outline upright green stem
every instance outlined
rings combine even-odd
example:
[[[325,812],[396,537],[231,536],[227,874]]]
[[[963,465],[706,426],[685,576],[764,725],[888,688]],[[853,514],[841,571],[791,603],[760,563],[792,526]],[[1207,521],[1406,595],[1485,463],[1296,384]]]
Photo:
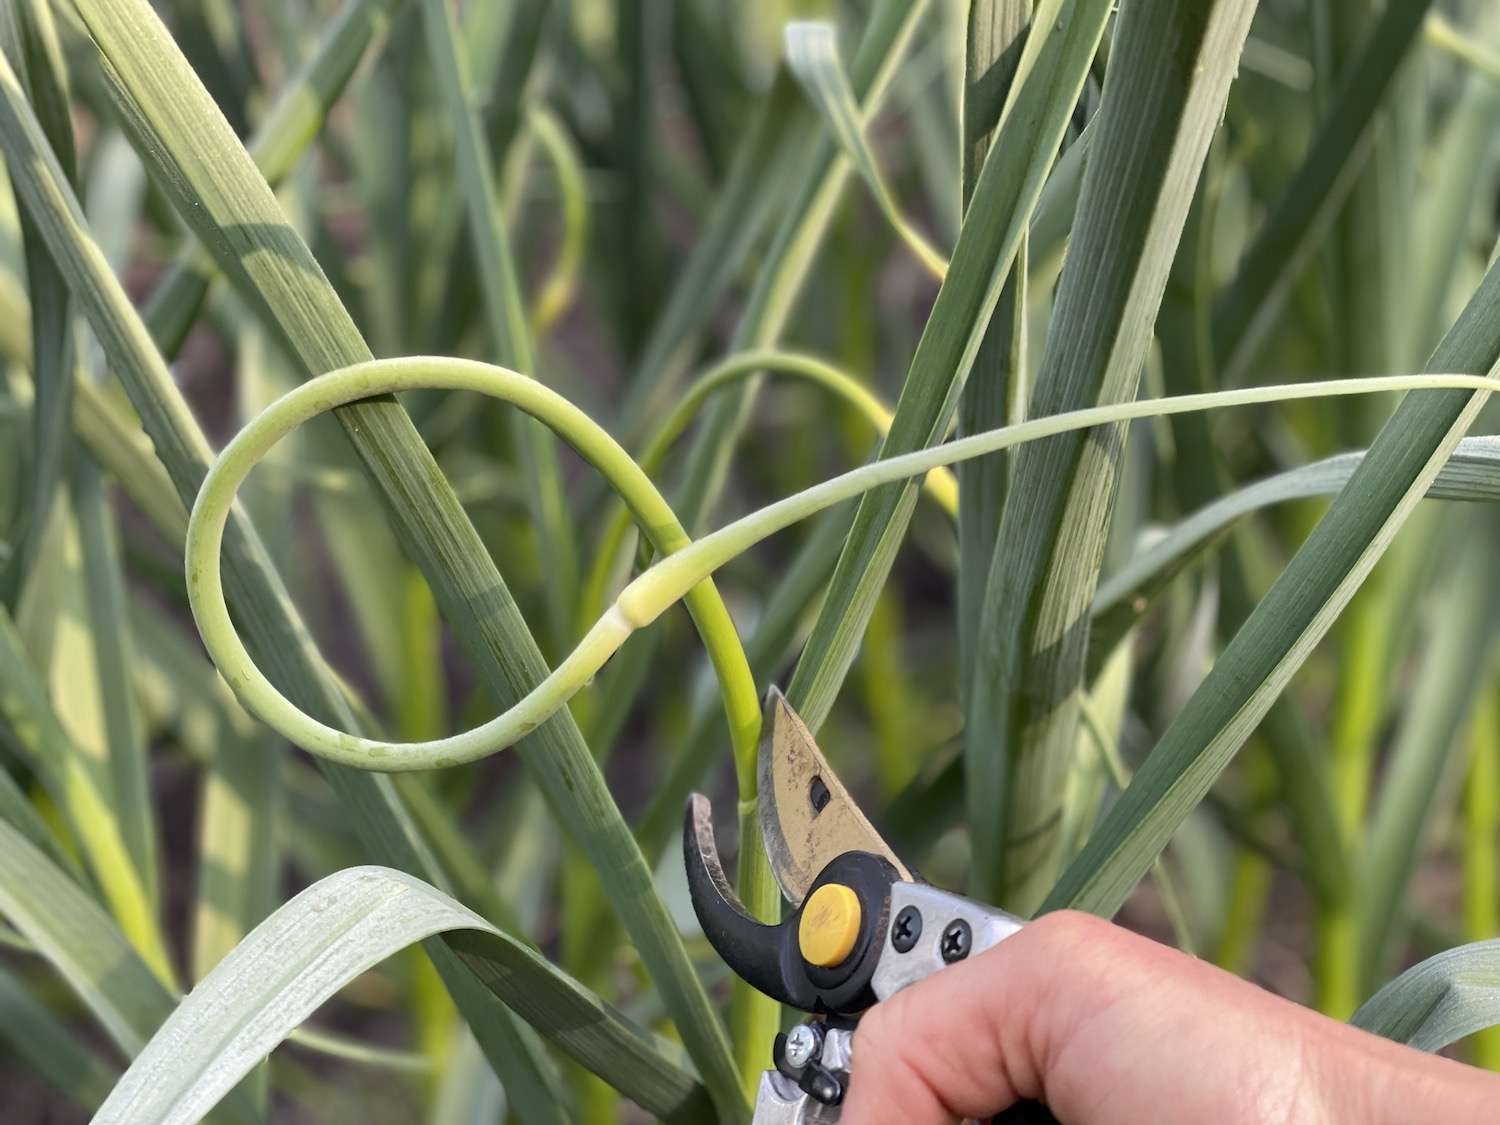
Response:
[[[153,908],[159,908],[158,851],[147,748],[130,674],[135,657],[127,613],[127,593],[116,541],[116,530],[102,471],[92,460],[79,459],[72,468],[72,487],[87,593],[87,609],[97,631],[94,638],[95,668],[104,714],[109,773],[107,790],[118,812],[122,836]]]
[[[1189,954],[1196,955],[1197,948],[1181,893],[1164,858],[1158,857],[1152,864],[1151,875],[1178,947]],[[1085,695],[1081,704],[1082,726],[1093,743],[1104,767],[1117,789],[1123,792],[1131,783],[1131,772],[1121,756],[1115,738],[1106,728],[1091,697]]]
[[[1332,309],[1334,371],[1375,375],[1391,369],[1398,309],[1391,308],[1387,289],[1391,262],[1402,254],[1402,229],[1385,221],[1396,179],[1390,167],[1392,113],[1385,105],[1376,112],[1370,131],[1371,156],[1359,171],[1330,232],[1325,285]],[[1347,855],[1356,856],[1355,842],[1362,831],[1379,732],[1383,726],[1392,611],[1390,562],[1379,568],[1351,602],[1338,628],[1345,638],[1333,732],[1332,761],[1336,817]],[[1348,1019],[1360,1001],[1358,932],[1347,882],[1319,904],[1314,972],[1317,1007],[1337,1019]],[[1357,56],[1366,32],[1375,24],[1373,0],[1332,0],[1313,6],[1315,100],[1326,119],[1337,88]],[[1369,409],[1338,413],[1343,444],[1363,444]]]
[[[781,1010],[778,1002],[762,994],[742,980],[735,979],[729,1016],[736,1058],[747,1096],[753,1101],[760,1075],[767,1067],[770,1050],[780,1026]],[[758,796],[738,801],[739,842],[736,878],[741,901],[758,918],[769,921],[779,920],[782,909],[782,899],[763,846],[758,815]],[[746,781],[740,778],[741,793],[745,791]]]
[[[492,152],[470,101],[467,60],[458,47],[449,0],[421,0],[430,59],[450,112],[456,137],[461,184],[467,207],[474,255],[478,263],[486,326],[498,361],[530,375],[535,368],[529,324],[506,231],[496,211]],[[527,485],[528,506],[540,535],[547,579],[545,583],[555,643],[562,644],[570,624],[577,587],[577,556],[554,443],[543,427],[518,413],[511,419]]]
[[[1388,665],[1389,613],[1378,578],[1363,589],[1351,605],[1343,623],[1344,644],[1331,747],[1333,797],[1338,832],[1346,855],[1357,855],[1356,842],[1363,831],[1374,751],[1384,712],[1384,677]],[[1318,905],[1314,962],[1315,1003],[1319,1010],[1342,1021],[1348,1018],[1361,1001],[1359,935],[1349,888],[1346,884],[1323,896]]]
[[[1271,861],[1260,849],[1246,845],[1236,845],[1225,919],[1213,957],[1214,962],[1222,968],[1239,976],[1247,976],[1251,973],[1274,871]],[[1274,793],[1277,780],[1271,759],[1266,753],[1257,753],[1249,761],[1253,802],[1257,803]]]
[[[1500,688],[1492,671],[1488,679],[1489,687],[1479,692],[1469,736],[1470,761],[1464,799],[1463,852],[1464,921],[1467,941],[1492,939],[1500,930],[1500,866],[1497,862],[1497,849],[1500,845]],[[1491,1070],[1500,1070],[1500,1026],[1477,1032],[1471,1039],[1473,1063]]]
[[[1272,874],[1271,864],[1264,855],[1251,848],[1243,847],[1236,851],[1230,883],[1228,908],[1222,933],[1213,958],[1218,967],[1241,976],[1248,975],[1252,968],[1256,944],[1259,938]]]
[[[1312,965],[1317,1008],[1325,1014],[1340,1019],[1347,1019],[1358,1005],[1360,997],[1360,935],[1358,923],[1347,896],[1319,904],[1316,926],[1316,946]]]

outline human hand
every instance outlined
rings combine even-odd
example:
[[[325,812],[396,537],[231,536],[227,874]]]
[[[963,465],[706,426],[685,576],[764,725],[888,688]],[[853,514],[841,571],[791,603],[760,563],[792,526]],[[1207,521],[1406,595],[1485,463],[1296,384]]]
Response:
[[[872,1008],[859,1022],[843,1119],[854,1125],[946,1125],[963,1117],[986,1120],[1021,1098],[1043,1100],[1063,1125],[1263,1125],[1267,1123],[1381,1125],[1427,1121],[1464,1125],[1500,1120],[1500,1076],[1377,1038],[1269,993],[1220,969],[1089,915],[1063,911],[1045,916],[980,956],[944,970]]]

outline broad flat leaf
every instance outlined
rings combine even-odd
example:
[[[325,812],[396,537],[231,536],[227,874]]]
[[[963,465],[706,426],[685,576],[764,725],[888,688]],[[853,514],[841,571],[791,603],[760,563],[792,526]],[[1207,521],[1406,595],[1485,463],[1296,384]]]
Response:
[[[77,523],[86,615],[79,623],[92,640],[92,670],[75,663],[64,672],[78,679],[92,673],[97,682],[108,777],[108,791],[132,865],[138,871],[153,908],[159,903],[157,830],[149,772],[148,750],[129,675],[136,656],[126,608],[128,596],[117,541],[118,534],[101,470],[91,461],[81,458],[70,469],[71,494]]]
[[[77,524],[83,588],[83,632],[90,635],[92,678],[85,663],[77,660],[62,669],[66,678],[96,680],[110,796],[120,820],[122,834],[154,907],[159,903],[157,829],[149,777],[148,751],[129,676],[134,660],[132,632],[126,616],[127,595],[110,490],[98,466],[88,458],[74,458],[69,470],[70,497]],[[112,268],[119,274],[126,270],[145,189],[145,177],[126,141],[112,130],[98,141],[88,184],[90,223]],[[78,372],[77,381],[102,385],[104,376],[97,349],[92,347],[88,373]]]
[[[339,871],[308,888],[272,914],[221,961],[174,1011],[132,1063],[94,1119],[95,1125],[149,1121],[162,1125],[186,1125],[197,1120],[294,1029],[345,984],[394,953],[423,938],[449,933],[466,962],[498,991],[512,992],[519,964],[539,957],[448,896],[404,873],[378,866]],[[550,1021],[575,1056],[608,1055],[612,1066],[633,1077],[633,1090],[623,1091],[668,1120],[694,1121],[711,1112],[698,1086],[665,1055],[663,1046],[610,1010],[576,983],[553,977],[556,987],[529,989],[518,1001],[529,1019]]]
[[[1403,972],[1362,1005],[1350,1020],[1354,1026],[1426,1051],[1436,1051],[1482,1029],[1500,1025],[1500,939],[1475,943],[1440,953]]]
[[[61,870],[8,824],[0,820],[0,914],[4,915],[58,972],[126,1057],[136,1056],[173,1010],[174,997],[124,938],[114,921]],[[246,1099],[236,1094],[224,1107],[226,1118],[242,1123],[258,1120]]]

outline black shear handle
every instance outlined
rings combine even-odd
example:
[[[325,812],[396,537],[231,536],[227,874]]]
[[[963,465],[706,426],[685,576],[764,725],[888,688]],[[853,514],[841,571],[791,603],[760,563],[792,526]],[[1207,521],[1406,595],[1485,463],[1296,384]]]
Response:
[[[992,1125],[1059,1125],[1057,1120],[1043,1103],[1032,1101],[1020,1101],[993,1118]]]

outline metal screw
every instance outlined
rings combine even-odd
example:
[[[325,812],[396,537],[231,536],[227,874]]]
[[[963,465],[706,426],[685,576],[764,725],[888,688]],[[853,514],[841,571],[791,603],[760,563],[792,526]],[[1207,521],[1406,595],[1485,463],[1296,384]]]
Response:
[[[891,929],[891,944],[897,953],[908,953],[915,945],[922,931],[923,920],[919,910],[914,906],[907,905],[897,915]]]
[[[801,1069],[814,1059],[819,1052],[820,1040],[816,1032],[807,1024],[798,1024],[787,1035],[784,1052],[784,1057],[787,1064],[794,1069]]]
[[[942,959],[947,963],[952,964],[965,958],[970,954],[972,943],[972,935],[970,925],[963,919],[956,919],[947,925],[943,932],[940,947]]]

